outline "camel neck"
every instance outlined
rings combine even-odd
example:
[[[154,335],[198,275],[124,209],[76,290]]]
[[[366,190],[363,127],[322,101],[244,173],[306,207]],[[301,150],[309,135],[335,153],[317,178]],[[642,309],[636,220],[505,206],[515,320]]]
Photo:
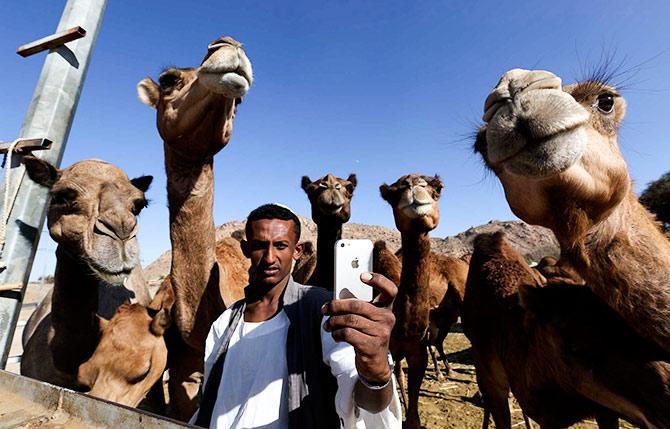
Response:
[[[429,323],[430,299],[430,291],[429,287],[430,277],[429,269],[430,241],[427,233],[413,234],[403,233],[401,237],[402,241],[402,262],[401,279],[393,309],[396,320],[393,337],[409,341],[420,341],[425,338]]]
[[[188,160],[169,148],[169,144],[165,143],[165,157],[170,225],[171,251],[172,249],[170,274],[175,296],[175,322],[185,340],[189,340],[194,327],[195,317],[205,293],[208,289],[212,289],[212,299],[218,291],[218,272],[215,253],[216,247],[215,228],[213,220],[213,201],[214,187],[213,156],[199,162]],[[204,300],[207,306],[217,307],[204,312],[210,320],[198,320],[204,326],[197,338],[193,338],[193,343],[203,344],[209,326],[224,309],[221,298]]]
[[[342,223],[338,222],[334,223],[326,222],[317,224],[317,264],[310,283],[327,289],[332,291],[334,287],[334,255],[335,251],[334,246],[336,241],[342,238]]]
[[[98,297],[100,285],[98,278],[86,264],[59,245],[56,250],[56,256],[57,260],[55,272],[51,311],[51,325],[53,336],[49,343],[49,347],[52,353],[54,363],[59,370],[67,373],[76,375],[79,365],[88,359],[94,351],[100,336],[100,326],[96,315],[98,304]]]
[[[618,207],[604,220],[591,228],[584,242],[585,256],[581,265],[578,260],[575,265],[594,291],[625,319],[643,336],[655,342],[670,353],[670,241],[665,237],[644,207],[640,203],[631,191]]]
[[[403,233],[401,237],[402,247],[402,266],[400,286],[404,291],[421,290],[428,290],[430,280],[429,271],[429,258],[431,249],[431,245],[429,237],[427,233]]]

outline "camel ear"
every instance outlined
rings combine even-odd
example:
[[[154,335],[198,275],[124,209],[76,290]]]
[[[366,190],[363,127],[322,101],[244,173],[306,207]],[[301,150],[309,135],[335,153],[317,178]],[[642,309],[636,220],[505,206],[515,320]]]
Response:
[[[33,156],[24,156],[23,162],[29,177],[35,182],[50,189],[60,177],[61,173],[58,169],[48,162]]]
[[[109,320],[108,320],[103,317],[99,316],[96,313],[96,315],[98,318],[98,326],[100,326],[100,330],[102,330],[106,328],[109,324]]]
[[[315,252],[314,243],[311,241],[307,241],[302,243],[303,249],[303,255],[305,255],[311,257]]]
[[[150,78],[148,77],[139,82],[137,85],[137,89],[138,97],[141,102],[152,108],[156,108],[160,97],[160,89],[158,84]]]
[[[88,361],[79,366],[77,377],[77,383],[82,386],[86,387],[91,390],[96,381],[99,373],[98,368],[91,365],[90,361]]]
[[[97,320],[98,318],[98,323],[100,332],[101,332],[106,328],[110,321],[96,314]]]
[[[175,300],[174,291],[169,277],[166,277],[161,284],[153,299],[149,304],[147,308],[150,316],[154,317],[159,311],[164,310],[170,311],[174,304]]]
[[[166,330],[170,325],[171,319],[168,313],[168,310],[164,308],[157,313],[153,318],[150,325],[150,331],[156,336],[163,336]]]
[[[390,203],[391,203],[391,194],[392,192],[390,186],[384,183],[379,188],[381,196],[384,200]]]
[[[245,239],[246,235],[246,234],[244,229],[237,229],[231,233],[231,238],[233,238],[240,242]]]
[[[426,178],[431,187],[436,191],[438,195],[440,195],[442,188],[443,190],[444,185],[439,175],[436,175],[432,178]]]
[[[308,187],[310,186],[312,182],[310,178],[309,177],[305,175],[306,176],[302,176],[301,182],[301,186],[304,191],[307,192]]]
[[[240,241],[241,250],[246,258],[250,258],[249,248],[249,244],[247,240],[245,239],[244,239]]]
[[[357,179],[356,174],[353,173],[348,176],[347,181],[351,183],[347,187],[347,191],[348,189],[349,193],[353,193],[353,192],[357,185]]]
[[[153,180],[153,176],[147,175],[143,176],[141,176],[130,180],[133,185],[134,186],[143,192],[146,192],[149,188]]]
[[[296,262],[297,261],[299,260],[303,253],[304,247],[302,243],[297,243],[299,244],[296,244],[293,256],[293,258]]]

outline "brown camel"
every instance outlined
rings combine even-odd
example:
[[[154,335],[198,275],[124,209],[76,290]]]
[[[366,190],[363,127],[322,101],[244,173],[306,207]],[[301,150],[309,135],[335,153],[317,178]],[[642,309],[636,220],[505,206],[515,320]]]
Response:
[[[430,259],[431,281],[430,280],[431,302],[429,340],[429,348],[438,380],[442,381],[444,378],[438,364],[434,349],[437,350],[445,366],[448,375],[450,371],[447,357],[443,346],[446,338],[451,329],[458,319],[464,295],[469,263],[460,258],[456,258],[430,251]],[[402,264],[402,247],[394,254],[386,248],[386,244],[382,241],[377,241],[375,245],[374,253],[375,267],[382,271],[377,271],[392,279],[399,278]]]
[[[357,183],[356,175],[351,173],[346,180],[327,173],[327,175],[313,182],[307,175],[302,177],[301,186],[308,196],[311,206],[312,219],[316,223],[318,232],[317,241],[316,261],[307,262],[301,261],[295,266],[302,269],[294,271],[294,278],[300,283],[319,286],[331,291],[334,287],[334,246],[336,241],[342,238],[342,225],[350,220],[351,212],[351,199]],[[316,264],[313,272],[309,273],[305,268]]]
[[[404,251],[402,268],[398,285],[398,290],[393,309],[396,321],[391,338],[390,347],[396,366],[396,375],[400,381],[400,363],[403,358],[407,360],[409,373],[406,427],[412,429],[420,429],[420,420],[418,412],[418,399],[420,386],[426,369],[430,322],[429,317],[432,295],[430,285],[431,280],[430,243],[428,233],[437,226],[439,219],[438,201],[443,184],[438,176],[429,177],[418,174],[404,175],[390,186],[385,184],[380,186],[381,197],[392,206],[395,223],[401,234],[402,247]]]
[[[59,170],[38,158],[27,156],[24,161],[29,177],[37,183],[50,188],[50,199],[47,210],[47,222],[50,235],[58,244],[56,251],[57,259],[53,290],[41,303],[27,323],[21,370],[23,375],[69,388],[79,388],[76,379],[79,366],[90,358],[100,339],[100,317],[110,318],[121,304],[131,302],[148,305],[150,298],[142,277],[137,242],[137,216],[147,203],[144,194],[153,179],[149,175],[130,180],[118,167],[102,161],[92,160],[80,161],[65,169]]]
[[[670,241],[664,237],[658,225],[634,195],[626,164],[617,146],[617,130],[625,115],[626,103],[614,87],[594,79],[563,87],[559,78],[548,72],[515,69],[506,73],[486,101],[484,119],[486,123],[479,131],[475,148],[502,182],[507,200],[514,213],[528,223],[542,225],[553,230],[561,246],[560,265],[573,269],[585,280],[587,285],[640,334],[670,352]]]
[[[169,312],[174,302],[171,288],[162,287],[147,308],[139,304],[121,304],[110,321],[100,318],[101,337],[98,345],[90,358],[78,368],[77,381],[81,386],[89,389],[87,394],[132,407],[137,406],[157,382],[161,381],[167,360],[167,347],[163,336],[170,323]],[[160,395],[163,391],[162,382],[156,385]]]
[[[303,251],[299,259],[295,261],[292,273],[294,280],[301,284],[305,284],[313,273],[316,267],[317,261],[317,257],[313,242],[307,241],[302,243],[303,247]]]
[[[196,396],[202,377],[205,341],[210,326],[226,307],[242,297],[248,278],[246,261],[237,243],[233,247],[217,246],[213,218],[214,175],[213,158],[228,142],[231,136],[236,109],[252,83],[252,67],[240,43],[229,37],[222,37],[209,44],[207,53],[198,68],[168,68],[162,72],[157,83],[150,78],[143,79],[137,87],[140,100],[157,110],[157,128],[164,141],[165,164],[166,168],[172,256],[169,278],[175,294],[174,317],[174,330],[168,333],[170,379],[171,415],[183,420],[190,418],[196,407]]]
[[[470,267],[462,316],[465,335],[471,340],[478,382],[485,404],[485,427],[488,423],[488,410],[492,413],[496,428],[511,429],[508,395],[510,388],[525,413],[545,428],[561,428],[570,426],[587,417],[595,416],[600,428],[618,428],[618,415],[644,428],[670,428],[670,412],[667,407],[670,396],[670,364],[665,359],[666,353],[657,345],[643,338],[587,287],[577,285],[582,281],[573,274],[563,277],[550,270],[543,270],[549,280],[530,268],[523,258],[503,238],[502,232],[477,236]]]

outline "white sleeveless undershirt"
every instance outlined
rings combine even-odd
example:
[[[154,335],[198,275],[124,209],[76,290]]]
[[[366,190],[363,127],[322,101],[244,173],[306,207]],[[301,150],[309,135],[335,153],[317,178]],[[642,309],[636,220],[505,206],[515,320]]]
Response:
[[[242,429],[262,427],[264,429],[288,429],[288,393],[285,382],[288,378],[286,347],[289,320],[285,312],[281,311],[271,319],[260,323],[245,322],[241,320],[231,339],[226,356],[217,400],[213,412],[212,424],[216,419],[216,428],[237,428]]]

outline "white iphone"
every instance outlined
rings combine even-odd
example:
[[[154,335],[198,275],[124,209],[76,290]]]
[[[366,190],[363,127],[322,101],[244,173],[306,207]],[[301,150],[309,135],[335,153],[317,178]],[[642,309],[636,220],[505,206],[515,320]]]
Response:
[[[373,267],[373,245],[372,241],[364,239],[342,239],[336,241],[334,261],[335,268],[334,273],[334,295],[336,299],[355,298],[367,301],[371,301],[373,296],[373,288],[360,280],[360,275],[365,272],[371,272]]]

